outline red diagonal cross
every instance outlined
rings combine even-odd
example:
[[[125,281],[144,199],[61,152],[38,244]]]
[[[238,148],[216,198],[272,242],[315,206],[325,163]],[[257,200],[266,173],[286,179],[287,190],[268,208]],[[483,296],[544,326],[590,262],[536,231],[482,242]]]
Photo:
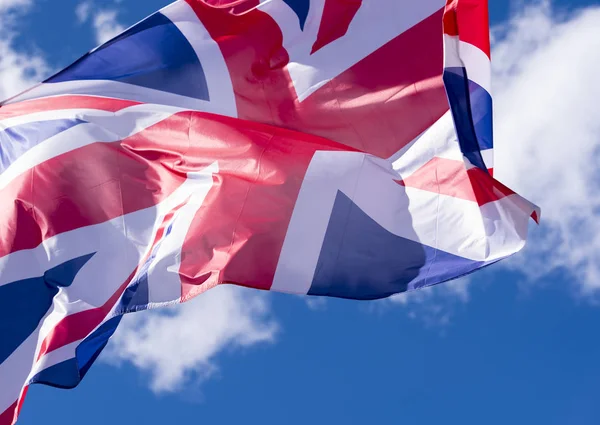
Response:
[[[311,54],[312,54],[334,41],[345,35],[351,23],[362,4],[362,0],[326,0],[324,6],[323,14],[321,20],[320,26],[316,40],[312,47]]]
[[[187,0],[219,45],[229,69],[235,94],[239,118],[275,125],[321,136],[382,157],[390,157],[432,124],[447,111],[448,106],[441,76],[443,67],[442,24],[442,9],[394,39],[324,85],[300,103],[291,78],[286,68],[289,58],[283,44],[282,32],[272,17],[256,8],[242,12],[238,3],[237,8],[211,7],[202,0]],[[323,47],[346,32],[361,3],[357,0],[328,0],[325,6],[323,20],[316,45],[324,53]]]

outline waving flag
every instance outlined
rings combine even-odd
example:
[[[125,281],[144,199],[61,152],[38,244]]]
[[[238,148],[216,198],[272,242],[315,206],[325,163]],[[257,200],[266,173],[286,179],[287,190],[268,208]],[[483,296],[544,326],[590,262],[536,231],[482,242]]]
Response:
[[[40,84],[1,104],[0,112],[0,356],[0,425],[14,424],[29,385],[36,382],[70,389],[78,384],[114,332],[123,314],[188,300],[215,285],[227,283],[266,290],[357,299],[374,299],[429,286],[470,273],[519,251],[525,243],[529,216],[538,217],[537,208],[492,178],[492,107],[487,3],[483,0],[295,0],[179,0],[122,33]]]

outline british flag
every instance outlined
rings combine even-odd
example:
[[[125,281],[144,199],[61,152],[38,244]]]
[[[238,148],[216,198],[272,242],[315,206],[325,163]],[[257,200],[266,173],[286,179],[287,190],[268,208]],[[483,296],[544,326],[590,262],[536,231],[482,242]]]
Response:
[[[300,0],[178,0],[135,25],[40,84],[1,104],[0,122],[0,378],[0,425],[14,424],[29,385],[37,382],[68,389],[77,385],[113,334],[123,314],[185,301],[221,283],[281,292],[372,300],[436,284],[470,273],[519,251],[525,243],[529,217],[539,218],[538,208],[492,178],[492,108],[488,19],[486,0]]]

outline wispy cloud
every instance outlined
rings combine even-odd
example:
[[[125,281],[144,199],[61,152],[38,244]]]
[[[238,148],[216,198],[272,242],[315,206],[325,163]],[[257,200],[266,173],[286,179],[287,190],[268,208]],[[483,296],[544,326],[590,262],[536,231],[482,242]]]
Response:
[[[93,4],[91,1],[85,1],[83,2],[78,4],[75,9],[75,13],[78,21],[81,24],[86,22],[89,18],[92,10]]]
[[[494,29],[495,46],[493,50],[496,140],[496,162],[495,171],[497,178],[542,207],[542,226],[534,232],[524,253],[516,256],[505,264],[521,271],[532,281],[541,280],[552,272],[560,270],[570,273],[580,294],[595,295],[600,288],[600,173],[597,165],[600,161],[600,118],[598,72],[600,61],[600,7],[592,7],[568,14],[554,10],[548,2],[539,2],[523,9],[506,24]]]
[[[409,318],[416,320],[428,327],[438,327],[450,324],[453,315],[457,304],[464,304],[470,300],[468,288],[471,282],[470,277],[464,277],[440,285],[424,288],[417,291],[409,292],[396,295],[389,298],[387,302],[404,308]]]
[[[151,377],[151,388],[156,392],[175,391],[190,380],[200,382],[208,378],[218,370],[217,355],[231,349],[242,349],[261,344],[274,342],[279,326],[271,316],[267,295],[258,291],[230,286],[222,286],[210,290],[193,300],[169,309],[135,313],[126,316],[107,348],[106,355],[101,357],[110,362],[130,362],[140,369],[149,372]]]
[[[42,80],[49,72],[49,68],[43,57],[38,54],[19,51],[14,44],[19,18],[28,11],[33,4],[30,0],[0,0],[0,101],[17,94]]]
[[[113,7],[97,7],[91,0],[87,0],[78,4],[75,10],[75,14],[79,23],[82,24],[91,21],[94,31],[95,39],[97,44],[102,44],[118,35],[125,30],[125,26],[120,23],[118,18],[119,10]]]
[[[325,310],[327,306],[327,299],[326,297],[316,296],[306,296],[302,295],[309,309],[314,310]]]
[[[108,10],[101,10],[94,15],[93,20],[93,24],[95,31],[97,44],[101,44],[113,38],[125,30],[125,28],[118,20],[118,12],[115,10]]]
[[[0,13],[5,13],[8,11],[13,11],[13,12],[18,8],[28,7],[32,5],[32,0],[0,0]]]

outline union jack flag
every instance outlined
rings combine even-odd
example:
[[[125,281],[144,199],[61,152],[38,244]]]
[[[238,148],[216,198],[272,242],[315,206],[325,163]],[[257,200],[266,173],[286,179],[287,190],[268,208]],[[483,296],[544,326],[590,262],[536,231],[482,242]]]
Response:
[[[483,0],[272,0],[180,0],[155,13],[36,86],[1,104],[0,113],[0,294],[0,425],[14,424],[29,385],[37,382],[68,389],[77,385],[113,334],[123,314],[185,301],[218,284],[231,284],[280,292],[371,300],[436,284],[470,273],[519,251],[525,243],[529,217],[539,218],[538,208],[493,179],[492,106],[487,2]]]

